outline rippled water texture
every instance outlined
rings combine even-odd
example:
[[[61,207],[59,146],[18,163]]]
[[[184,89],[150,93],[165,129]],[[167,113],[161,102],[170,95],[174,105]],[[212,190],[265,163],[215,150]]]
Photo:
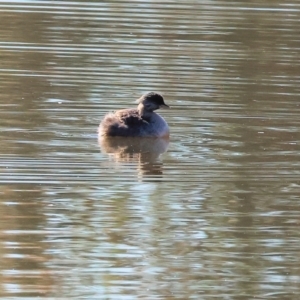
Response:
[[[51,299],[196,299],[299,299],[300,289],[300,159],[299,155],[300,101],[300,6],[299,1],[208,1],[173,1],[117,1],[0,1],[0,235],[0,297],[30,299],[36,297]],[[97,141],[97,127],[106,112],[135,106],[134,100],[147,91],[160,91],[172,109],[159,112],[168,122],[171,132],[170,140],[117,139]]]

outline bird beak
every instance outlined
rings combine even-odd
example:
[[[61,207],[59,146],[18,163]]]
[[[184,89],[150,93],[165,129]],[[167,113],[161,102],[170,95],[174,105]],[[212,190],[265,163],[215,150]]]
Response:
[[[158,107],[164,109],[168,109],[171,107],[165,104],[163,104]]]

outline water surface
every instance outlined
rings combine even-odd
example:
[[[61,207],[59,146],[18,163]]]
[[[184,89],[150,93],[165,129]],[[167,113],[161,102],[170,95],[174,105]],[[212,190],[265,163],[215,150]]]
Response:
[[[297,1],[197,1],[119,1],[0,1],[0,127],[0,205],[0,251],[2,263],[0,269],[0,296],[5,299],[14,298],[148,299],[298,299],[300,274],[299,246],[300,186],[299,138],[300,92],[299,54],[300,7]],[[116,140],[102,144],[97,140],[97,127],[104,114],[113,110],[135,106],[134,100],[147,91],[160,91],[172,109],[161,113],[170,125],[171,133],[170,141]]]

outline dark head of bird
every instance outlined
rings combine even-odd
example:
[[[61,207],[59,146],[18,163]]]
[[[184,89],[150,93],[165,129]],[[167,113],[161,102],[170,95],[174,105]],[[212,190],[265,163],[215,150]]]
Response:
[[[163,96],[158,93],[154,92],[150,92],[146,94],[145,94],[138,99],[137,101],[139,105],[138,104],[138,108],[139,112],[142,108],[143,111],[152,112],[160,108],[169,108],[169,106],[165,104],[163,97]]]

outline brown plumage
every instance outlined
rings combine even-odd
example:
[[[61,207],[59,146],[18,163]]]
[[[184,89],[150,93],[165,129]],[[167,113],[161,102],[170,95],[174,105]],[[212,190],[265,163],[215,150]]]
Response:
[[[150,92],[142,96],[138,101],[138,107],[135,109],[125,109],[117,111],[114,113],[110,113],[106,115],[100,124],[99,129],[99,136],[112,136],[145,137],[165,137],[169,136],[169,129],[165,120],[153,111],[160,108],[169,108],[169,106],[164,103],[163,97],[159,94],[154,92]]]

